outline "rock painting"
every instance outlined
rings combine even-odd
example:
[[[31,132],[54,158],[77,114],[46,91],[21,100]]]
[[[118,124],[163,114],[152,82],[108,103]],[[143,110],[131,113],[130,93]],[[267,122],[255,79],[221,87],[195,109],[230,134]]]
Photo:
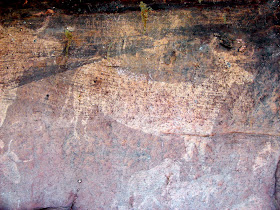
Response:
[[[12,139],[9,143],[8,147],[8,151],[6,152],[1,156],[0,157],[0,163],[1,167],[0,167],[2,171],[4,176],[10,181],[16,184],[20,183],[21,177],[17,164],[31,161],[31,159],[29,160],[20,160],[17,155],[16,153],[11,150],[11,145],[13,140]]]
[[[221,72],[213,72],[212,76],[206,79],[203,83],[194,85],[191,81],[183,83],[171,83],[148,80],[145,75],[137,74],[131,72],[127,69],[120,67],[120,62],[111,60],[104,60],[97,63],[85,65],[78,69],[73,77],[73,87],[70,87],[67,101],[69,102],[69,97],[73,97],[73,104],[75,115],[74,123],[76,128],[78,118],[82,120],[82,124],[85,125],[89,117],[93,106],[97,106],[101,112],[119,122],[131,128],[141,130],[146,133],[157,135],[167,134],[198,135],[209,135],[212,131],[221,106],[225,100],[228,91],[233,83],[239,85],[253,81],[253,75],[252,75],[236,65],[232,64],[232,67]]]

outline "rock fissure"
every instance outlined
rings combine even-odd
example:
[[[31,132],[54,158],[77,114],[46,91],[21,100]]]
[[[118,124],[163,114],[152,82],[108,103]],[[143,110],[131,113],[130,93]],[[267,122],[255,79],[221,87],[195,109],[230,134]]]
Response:
[[[168,135],[183,136],[189,136],[206,137],[211,137],[220,136],[236,134],[252,135],[267,136],[276,137],[280,137],[280,134],[272,134],[264,133],[248,132],[243,132],[233,131],[231,132],[220,133],[204,134],[199,134],[183,133],[179,133],[165,132],[167,133],[163,132],[162,134],[164,135]]]

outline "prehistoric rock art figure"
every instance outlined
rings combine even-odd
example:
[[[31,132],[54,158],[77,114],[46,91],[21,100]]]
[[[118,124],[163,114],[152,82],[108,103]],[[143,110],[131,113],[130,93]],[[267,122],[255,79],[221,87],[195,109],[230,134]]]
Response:
[[[17,166],[17,163],[22,163],[31,161],[33,159],[25,160],[20,160],[15,152],[11,151],[11,145],[13,141],[12,139],[9,143],[8,147],[8,151],[6,152],[1,156],[0,157],[0,163],[1,167],[0,167],[5,177],[12,182],[16,184],[20,183],[21,177],[20,173]]]
[[[223,103],[232,84],[240,85],[253,81],[253,76],[234,63],[236,58],[232,57],[227,61],[231,63],[231,67],[219,72],[213,72],[212,76],[204,80],[204,83],[194,85],[190,82],[172,84],[171,83],[147,80],[145,76],[132,73],[126,69],[120,67],[121,63],[112,59],[108,60],[104,60],[97,63],[85,65],[79,68],[73,77],[73,87],[70,88],[67,101],[73,97],[73,105],[75,114],[74,125],[75,129],[80,118],[85,126],[94,105],[103,113],[111,117],[115,120],[131,128],[141,130],[144,132],[157,135],[166,134],[173,134],[210,135],[220,108]],[[213,52],[214,56],[221,57],[230,57],[225,53],[221,53]],[[221,59],[221,65],[225,66],[225,60]]]

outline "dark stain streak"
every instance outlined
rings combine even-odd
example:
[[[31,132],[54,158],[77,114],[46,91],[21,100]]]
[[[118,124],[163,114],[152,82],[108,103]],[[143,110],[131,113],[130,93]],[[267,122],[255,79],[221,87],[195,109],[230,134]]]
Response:
[[[71,201],[70,199],[70,203],[67,203],[69,204],[65,206],[53,207],[48,207],[40,208],[36,208],[33,210],[71,210],[75,209],[75,204],[78,197],[78,195],[76,194],[71,194],[70,197]]]
[[[18,85],[19,87],[30,83],[34,81],[38,81],[45,78],[64,72],[68,70],[66,67],[67,66],[62,66],[52,65],[54,66],[49,66],[42,68],[34,67],[36,68],[31,68],[24,72],[22,77],[18,78],[19,82]]]
[[[30,83],[44,79],[57,74],[63,73],[67,71],[72,71],[84,65],[97,62],[98,61],[102,59],[95,59],[97,60],[87,61],[83,61],[71,63],[64,65],[55,65],[38,68],[38,67],[31,68],[24,72],[22,76],[16,79],[17,84],[18,83],[17,87],[20,87]]]
[[[214,33],[214,36],[218,38],[221,46],[222,46],[228,49],[232,49],[233,48],[233,44],[234,40],[233,38],[229,37],[225,34],[221,33]]]
[[[168,175],[165,175],[166,179],[166,185],[169,185],[170,181],[170,179],[173,174],[172,173]]]
[[[134,202],[134,196],[132,196],[134,195],[130,196],[129,200],[129,204],[130,208],[133,208]]]
[[[9,208],[8,207],[1,204],[0,206],[0,210],[9,210]]]
[[[94,0],[96,1],[88,0],[56,1],[50,0],[42,1],[28,1],[28,5],[39,8],[49,8],[53,7],[64,10],[65,13],[70,14],[79,14],[104,13],[120,13],[128,11],[139,11],[139,1],[117,0],[101,0]],[[169,10],[180,9],[188,7],[195,7],[199,8],[203,7],[210,8],[221,8],[231,6],[240,6],[248,4],[252,5],[258,5],[267,2],[267,0],[255,1],[247,1],[249,0],[241,1],[231,1],[233,0],[225,1],[203,1],[203,3],[199,3],[199,1],[184,1],[184,3],[178,0],[160,1],[155,1],[147,0],[146,3],[151,6],[153,10]],[[13,1],[4,0],[3,3],[0,3],[5,13],[8,12],[10,7],[21,9],[26,7],[21,0],[11,0]],[[273,1],[269,5],[270,9],[277,4]],[[30,16],[27,13],[23,13],[21,18]]]
[[[34,210],[71,210],[74,208],[68,207],[48,207],[44,208],[37,208]]]

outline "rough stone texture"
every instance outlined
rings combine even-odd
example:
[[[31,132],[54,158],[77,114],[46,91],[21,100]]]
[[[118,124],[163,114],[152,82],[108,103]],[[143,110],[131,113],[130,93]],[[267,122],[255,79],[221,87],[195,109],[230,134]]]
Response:
[[[280,154],[279,77],[279,42],[278,9],[272,3],[255,7],[212,8],[194,7],[182,10],[153,11],[148,18],[147,33],[143,34],[140,12],[129,12],[121,14],[101,14],[70,16],[56,13],[52,16],[31,16],[25,19],[16,19],[11,16],[2,21],[0,39],[1,52],[0,109],[0,209],[38,209],[42,208],[73,209],[278,209],[280,186],[279,158]],[[66,51],[68,41],[64,33],[66,27],[72,30],[73,39],[67,56]]]

